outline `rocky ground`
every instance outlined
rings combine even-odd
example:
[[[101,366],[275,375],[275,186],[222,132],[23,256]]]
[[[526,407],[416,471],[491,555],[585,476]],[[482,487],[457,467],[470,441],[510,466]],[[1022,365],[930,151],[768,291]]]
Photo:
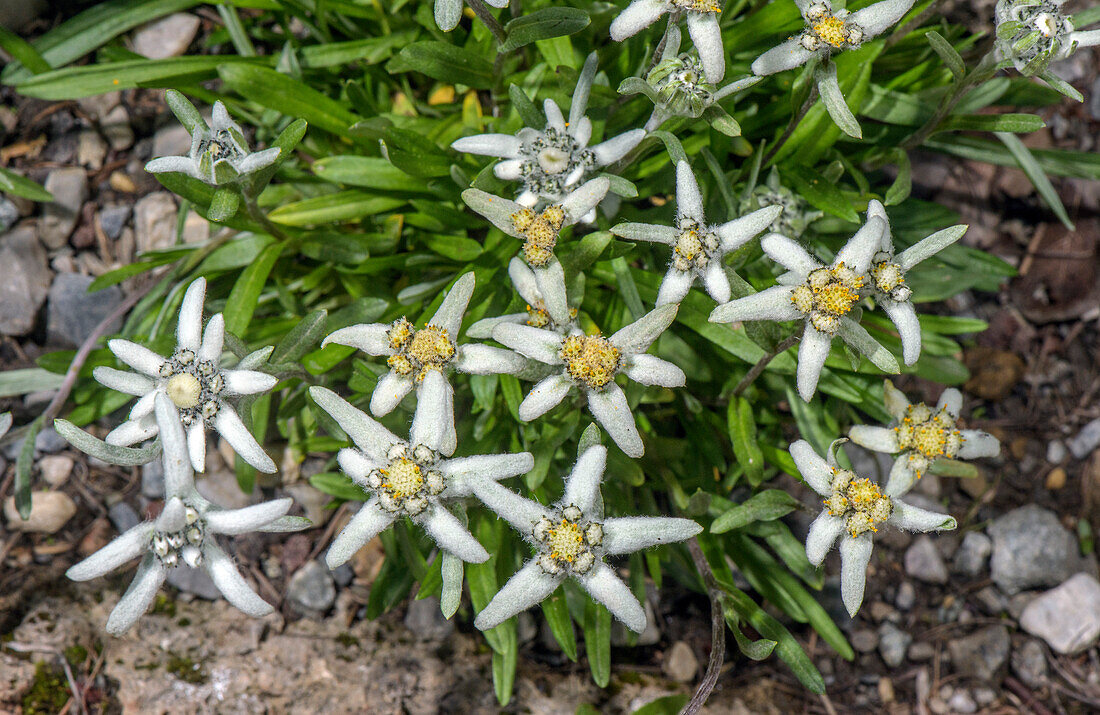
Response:
[[[822,597],[858,652],[854,663],[840,660],[808,630],[796,630],[828,682],[828,697],[810,696],[778,662],[752,663],[731,652],[708,711],[718,713],[1083,713],[1100,711],[1100,591],[1093,540],[1100,518],[1100,182],[1056,181],[1079,230],[1071,234],[1051,219],[1020,172],[925,155],[914,162],[915,193],[953,206],[972,227],[964,239],[1008,259],[1020,272],[998,295],[962,294],[944,309],[989,320],[991,329],[971,340],[964,356],[974,375],[965,387],[972,425],[995,432],[1005,445],[1001,459],[985,462],[978,480],[923,477],[914,500],[952,512],[961,526],[956,534],[934,537],[882,533],[872,563],[865,606],[854,621],[845,616],[834,579]],[[373,622],[361,617],[381,556],[377,543],[331,574],[316,558],[348,513],[324,509],[327,500],[306,481],[320,466],[310,459],[267,488],[292,495],[318,527],[294,536],[250,536],[234,542],[236,560],[279,612],[255,622],[221,602],[204,573],[178,569],[153,611],[122,639],[107,639],[99,628],[128,581],[129,572],[80,586],[63,579],[64,569],[155,509],[164,489],[156,466],[126,470],[89,461],[48,429],[38,436],[33,519],[16,520],[10,497],[16,443],[0,445],[0,712],[354,712],[495,712],[487,646],[470,628],[468,606],[452,624],[441,620],[433,600],[412,601]],[[0,196],[0,370],[29,368],[44,351],[76,347],[132,290],[128,283],[87,295],[91,280],[147,251],[209,239],[213,230],[141,170],[150,156],[186,153],[190,139],[168,116],[157,91],[132,91],[61,104],[27,100],[0,89],[0,163],[45,183],[58,200],[45,208]],[[608,712],[629,712],[656,698],[690,693],[705,666],[710,641],[708,604],[696,595],[668,587],[650,600],[653,625],[636,648],[616,647],[611,688],[597,690],[586,667],[564,659],[540,621],[525,616],[514,712],[573,713],[583,704]],[[1090,99],[1045,113],[1049,128],[1028,138],[1029,145],[1095,150],[1100,128],[1100,83],[1096,52],[1079,55],[1058,70]],[[213,25],[207,16],[180,15],[133,33],[133,46],[144,53],[179,54]],[[239,507],[262,496],[240,494],[228,461],[212,445],[202,491],[217,503]],[[45,408],[52,391],[0,400],[23,423]],[[933,401],[937,387],[911,379],[900,386]],[[792,520],[803,531],[815,511],[807,510]],[[874,471],[870,455],[852,454]]]

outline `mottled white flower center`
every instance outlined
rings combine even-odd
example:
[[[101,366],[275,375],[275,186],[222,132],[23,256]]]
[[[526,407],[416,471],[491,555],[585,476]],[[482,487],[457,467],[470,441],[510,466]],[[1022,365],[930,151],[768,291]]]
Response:
[[[621,351],[608,340],[599,335],[570,335],[564,339],[559,354],[565,365],[568,373],[573,380],[585,387],[596,390],[602,389],[613,380],[621,366],[622,358]]]
[[[882,494],[878,486],[866,478],[858,478],[852,471],[834,468],[831,485],[833,492],[831,496],[824,500],[824,505],[831,516],[840,517],[845,520],[845,528],[854,539],[867,531],[877,532],[878,526],[887,520],[891,513],[893,506],[890,498]]]
[[[404,376],[413,375],[416,381],[422,381],[429,370],[443,370],[456,354],[456,347],[445,328],[430,325],[418,330],[404,317],[394,322],[387,334],[391,348],[395,352],[387,360],[388,365],[397,373]]]
[[[670,0],[672,5],[683,10],[696,13],[709,14],[717,13],[721,11],[721,5],[712,0]]]
[[[918,476],[938,457],[955,458],[963,442],[961,431],[957,429],[956,420],[944,409],[934,411],[922,402],[908,407],[906,414],[894,429],[900,450],[909,453],[910,467]]]
[[[1032,0],[1028,2],[1010,2],[1006,13],[998,3],[997,24],[997,44],[1002,54],[1011,59],[1021,73],[1030,76],[1043,73],[1052,61],[1058,58],[1067,47],[1070,33],[1074,30],[1072,21],[1062,13],[1060,3],[1053,0]],[[1003,25],[1007,22],[1019,22],[1010,34]]]
[[[663,60],[648,74],[646,80],[658,95],[660,101],[667,110],[679,115],[698,117],[713,101],[714,86],[706,83],[700,62],[697,57],[687,54],[681,55]]]
[[[219,396],[224,389],[225,383],[224,378],[214,361],[198,359],[193,351],[185,349],[177,349],[173,356],[162,364],[159,374],[166,380],[163,384],[165,391],[179,412],[184,425],[189,426],[195,423],[211,420],[216,416],[220,408]]]
[[[429,503],[429,497],[436,496],[444,491],[445,483],[443,475],[436,467],[438,456],[427,447],[420,445],[411,450],[404,443],[393,446],[387,455],[388,462],[384,467],[371,471],[366,478],[368,488],[375,492],[382,507],[390,512],[415,515],[424,511]]]
[[[596,559],[594,549],[602,545],[603,533],[602,525],[598,522],[584,519],[580,509],[574,506],[567,506],[553,519],[543,517],[536,525],[531,535],[540,548],[538,563],[548,574],[557,574],[564,569],[579,574],[583,574],[590,570]]]
[[[524,208],[510,216],[515,231],[524,238],[523,254],[526,261],[531,267],[545,267],[554,256],[554,249],[565,219],[565,213],[561,205],[550,205],[537,215],[531,208]]]
[[[546,200],[560,201],[570,186],[582,180],[589,170],[596,166],[596,156],[586,147],[581,145],[566,131],[559,131],[553,127],[547,127],[541,132],[531,132],[532,137],[525,140],[521,150],[521,175],[526,189]]]
[[[1059,19],[1052,14],[1047,12],[1041,12],[1034,17],[1034,25],[1044,37],[1051,38],[1057,31],[1060,24]]]
[[[834,14],[829,3],[815,2],[808,7],[805,14],[806,28],[799,41],[806,50],[813,51],[827,47],[839,49],[859,47],[864,38],[863,28],[857,24],[846,20],[847,12]]]
[[[202,547],[205,535],[205,524],[197,510],[185,504],[184,516],[185,524],[182,529],[174,531],[154,531],[150,541],[149,548],[158,559],[168,567],[175,567],[181,559],[193,569],[202,564]]]
[[[169,379],[166,386],[167,395],[177,407],[186,408],[193,408],[198,404],[201,396],[201,384],[195,376],[189,373],[179,373]]]
[[[809,318],[813,327],[820,331],[831,335],[836,333],[840,325],[840,318],[848,313],[859,299],[859,291],[863,284],[863,279],[841,262],[831,268],[820,268],[810,272],[805,282],[793,290],[791,299],[797,309]]]
[[[559,174],[566,170],[569,166],[569,154],[557,147],[547,147],[538,153],[538,161],[541,168],[548,174]]]

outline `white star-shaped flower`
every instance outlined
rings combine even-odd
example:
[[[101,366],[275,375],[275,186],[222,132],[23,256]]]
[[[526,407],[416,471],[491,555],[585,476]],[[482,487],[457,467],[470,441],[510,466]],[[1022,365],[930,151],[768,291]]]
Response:
[[[177,172],[185,174],[211,185],[219,185],[234,182],[241,177],[269,166],[279,158],[280,150],[277,146],[257,152],[251,152],[240,126],[231,119],[223,103],[217,100],[213,106],[211,123],[207,124],[187,99],[174,90],[167,90],[166,97],[169,106],[192,135],[192,145],[188,156],[175,156],[154,158],[146,164],[145,170],[151,173]]]
[[[313,400],[333,418],[356,446],[339,451],[338,461],[343,471],[372,495],[333,541],[326,556],[326,563],[333,569],[346,562],[369,541],[399,518],[407,517],[422,528],[443,549],[464,561],[478,563],[488,560],[489,554],[446,506],[445,501],[471,495],[479,484],[525,473],[534,467],[531,453],[482,455],[440,460],[440,454],[429,445],[439,443],[438,433],[446,428],[446,421],[437,418],[414,419],[408,440],[401,440],[380,424],[328,389],[314,385],[309,391]]]
[[[159,393],[154,397],[156,417],[161,426],[165,482],[165,504],[159,516],[130,528],[101,549],[69,569],[66,574],[73,581],[86,581],[103,575],[139,556],[143,557],[131,584],[110,615],[106,627],[108,634],[121,635],[146,611],[171,568],[204,568],[223,595],[231,604],[251,616],[258,617],[272,612],[273,608],[256,594],[238,572],[232,560],[216,543],[215,535],[235,535],[255,531],[292,531],[308,527],[308,520],[284,516],[292,505],[292,499],[284,498],[237,509],[223,509],[209,502],[196,491],[186,438],[176,407],[165,394]]]
[[[887,524],[906,531],[928,532],[954,529],[957,521],[948,515],[933,512],[905,503],[899,499],[909,490],[907,485],[891,476],[884,491],[871,481],[839,466],[833,453],[836,443],[829,450],[828,461],[819,456],[805,439],[790,445],[790,454],[806,483],[824,498],[824,509],[811,525],[806,540],[806,555],[811,564],[820,566],[833,544],[840,538],[842,599],[850,615],[854,616],[863,600],[867,568],[873,548],[873,535],[881,525]]]
[[[698,534],[703,528],[689,519],[666,517],[604,517],[600,487],[606,464],[607,448],[596,444],[581,454],[566,481],[564,497],[549,507],[522,497],[494,481],[486,480],[473,487],[476,495],[493,511],[512,525],[537,552],[500,590],[476,618],[475,626],[482,630],[490,629],[516,614],[534,606],[553,593],[565,579],[572,578],[631,630],[641,633],[646,627],[645,611],[628,587],[605,561],[605,557],[630,553],[657,545],[683,541]]]
[[[502,158],[494,168],[495,176],[506,181],[523,181],[523,188],[516,200],[522,206],[533,208],[539,203],[561,204],[568,193],[600,168],[613,164],[639,144],[647,132],[641,129],[632,130],[589,147],[593,127],[591,121],[585,114],[597,66],[597,55],[593,52],[588,58],[581,73],[572,98],[568,122],[555,102],[548,98],[544,101],[545,126],[542,130],[526,126],[516,134],[485,134],[461,138],[452,143],[452,148],[462,152]],[[594,221],[594,206],[577,218],[586,222]]]
[[[707,224],[703,209],[703,201],[698,184],[688,163],[681,160],[677,166],[677,204],[676,225],[672,227],[651,224],[631,223],[620,224],[611,229],[611,233],[627,239],[665,243],[673,248],[668,270],[658,293],[656,306],[682,302],[697,277],[701,280],[708,294],[720,304],[730,301],[731,290],[728,278],[723,267],[723,258],[730,252],[738,248],[769,227],[783,209],[777,206],[763,208],[745,216],[719,225]]]
[[[715,85],[722,80],[725,70],[725,56],[719,24],[720,4],[715,0],[633,0],[615,19],[610,25],[609,32],[614,41],[623,41],[650,26],[666,13],[675,18],[686,16],[688,32],[697,51],[708,82]]]
[[[983,431],[959,429],[957,422],[962,404],[962,394],[955,388],[945,388],[934,410],[923,403],[911,404],[905,395],[888,380],[883,384],[886,409],[894,418],[889,427],[857,425],[850,429],[849,436],[853,442],[870,450],[898,455],[891,471],[890,480],[904,492],[938,459],[973,459],[998,456],[1001,444],[995,437]]]
[[[666,305],[656,309],[607,338],[600,335],[587,335],[578,330],[565,335],[524,325],[502,323],[494,329],[493,336],[497,341],[534,360],[562,369],[537,383],[518,407],[519,418],[531,421],[556,406],[575,388],[584,394],[590,411],[624,453],[635,458],[643,456],[644,446],[624,392],[615,382],[615,376],[622,374],[646,386],[681,387],[687,382],[684,372],[675,365],[645,352],[675,319],[679,305]]]
[[[322,346],[332,343],[354,347],[374,356],[386,356],[390,371],[379,379],[372,396],[370,410],[376,417],[390,413],[415,386],[417,390],[417,408],[414,419],[429,419],[441,421],[443,428],[431,432],[433,441],[425,446],[446,456],[452,455],[457,445],[453,413],[453,389],[446,375],[451,371],[472,374],[514,374],[525,368],[526,360],[510,351],[476,343],[457,343],[463,317],[475,286],[475,275],[470,271],[456,281],[427,325],[418,329],[404,317],[391,324],[380,323],[355,325],[337,330],[323,341]]]
[[[192,466],[196,472],[204,472],[206,449],[206,427],[211,425],[246,462],[262,472],[276,472],[275,464],[244,425],[228,399],[239,396],[262,393],[274,387],[277,382],[275,377],[249,368],[265,359],[270,350],[257,352],[241,361],[236,370],[220,368],[225,326],[222,314],[212,316],[203,331],[202,319],[206,280],[200,277],[189,285],[181,305],[176,332],[177,344],[172,356],[166,358],[136,343],[120,339],[109,340],[108,347],[117,358],[138,372],[130,373],[103,366],[94,368],[93,375],[98,382],[112,389],[139,397],[129,413],[129,419],[107,435],[106,442],[113,445],[129,446],[154,437],[164,427],[157,418],[154,406],[157,394],[166,394],[187,431],[187,442]]]
[[[867,217],[881,217],[885,223],[879,251],[873,256],[869,272],[869,288],[898,330],[901,340],[905,365],[912,365],[919,357],[921,349],[921,333],[917,315],[910,299],[912,291],[905,282],[905,275],[911,268],[959,240],[969,226],[959,224],[931,234],[895,257],[889,219],[881,202],[872,198],[868,205]]]
[[[770,234],[761,241],[761,247],[768,256],[790,270],[779,280],[787,284],[771,287],[752,295],[717,306],[709,317],[712,322],[733,322],[751,320],[767,320],[780,321],[804,319],[805,325],[798,356],[797,385],[800,396],[808,402],[814,393],[834,336],[838,334],[855,349],[869,357],[876,366],[887,372],[899,373],[896,360],[860,326],[848,314],[859,301],[872,258],[880,244],[886,222],[880,217],[872,215],[840,251],[829,266],[824,266],[793,240],[778,234]]]
[[[502,323],[522,324],[566,334],[576,327],[577,308],[568,306],[565,314],[551,314],[539,286],[536,273],[517,256],[512,258],[508,267],[509,275],[517,292],[526,303],[524,312],[508,314],[480,320],[469,327],[466,332],[468,337],[480,339],[491,338],[494,327]],[[559,281],[549,293],[558,296],[567,294],[563,275],[555,273],[547,276],[546,280]]]

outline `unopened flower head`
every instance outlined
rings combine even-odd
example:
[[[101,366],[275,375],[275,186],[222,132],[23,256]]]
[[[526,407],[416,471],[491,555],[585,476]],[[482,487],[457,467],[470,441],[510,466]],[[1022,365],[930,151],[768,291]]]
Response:
[[[1072,20],[1062,12],[1062,0],[999,0],[995,8],[997,48],[1002,57],[1012,61],[1018,71],[1025,76],[1041,75],[1047,71],[1051,63],[1068,57],[1080,46],[1100,44],[1100,29],[1089,32],[1075,32]]]
[[[214,104],[211,122],[207,124],[187,99],[174,90],[168,90],[166,96],[169,106],[193,136],[189,156],[158,157],[148,162],[145,168],[150,173],[176,172],[183,173],[215,186],[235,182],[245,175],[253,173],[274,163],[279,158],[280,150],[277,146],[258,152],[251,152],[240,126],[231,119],[223,103],[219,100]]]
[[[699,57],[701,66],[707,81],[714,86],[722,80],[725,70],[725,55],[719,23],[722,4],[716,0],[633,0],[630,5],[620,12],[610,26],[609,32],[613,40],[622,41],[647,28],[667,13],[674,20],[685,16],[688,31]]]
[[[232,560],[215,541],[215,534],[234,535],[255,531],[293,531],[308,527],[311,523],[303,518],[285,516],[292,504],[290,497],[236,509],[222,509],[206,500],[196,491],[183,426],[173,403],[164,393],[158,393],[154,400],[157,421],[161,424],[165,481],[165,504],[159,516],[129,529],[107,545],[68,570],[66,576],[79,582],[99,577],[140,556],[142,560],[131,584],[110,615],[105,629],[114,636],[123,633],[145,612],[170,570],[177,567],[204,568],[223,595],[232,605],[254,617],[270,614],[274,609],[256,594],[238,572]]]
[[[551,309],[552,302],[545,299],[539,285],[539,275],[518,256],[511,259],[508,269],[509,275],[516,290],[525,303],[524,311],[480,320],[467,328],[467,336],[479,339],[490,338],[496,325],[503,323],[511,323],[545,329],[564,335],[576,329],[577,308],[567,302],[565,313],[559,312],[557,304]],[[548,292],[555,296],[567,295],[563,274],[544,275],[545,280],[555,282],[555,286]]]
[[[424,403],[418,404],[408,440],[402,440],[364,413],[328,389],[316,386],[309,388],[312,399],[333,418],[356,446],[339,451],[338,460],[343,471],[370,494],[370,498],[333,541],[325,558],[331,569],[344,563],[369,541],[399,518],[407,517],[424,529],[440,547],[462,560],[481,563],[490,556],[446,505],[447,501],[467,496],[481,483],[522,474],[534,467],[531,453],[487,455],[446,459],[435,448],[448,426],[448,419]]]
[[[516,614],[536,605],[553,593],[566,578],[571,578],[629,628],[639,633],[645,629],[646,619],[643,607],[605,561],[607,556],[631,553],[656,545],[683,541],[699,533],[702,528],[691,520],[665,517],[605,517],[599,488],[606,465],[607,452],[605,446],[598,445],[587,448],[579,457],[565,484],[565,493],[560,500],[549,506],[524,498],[493,481],[483,481],[472,488],[487,507],[512,525],[535,550],[535,554],[500,590],[476,618],[475,626],[486,631]]]
[[[675,319],[678,304],[661,306],[609,337],[585,334],[578,330],[564,336],[551,331],[510,323],[501,323],[494,328],[493,337],[499,342],[534,360],[558,368],[557,372],[537,383],[519,406],[519,417],[525,421],[533,420],[556,406],[574,389],[586,395],[589,410],[627,456],[640,457],[644,452],[644,447],[624,392],[614,381],[619,373],[644,385],[679,387],[685,384],[686,376],[679,367],[645,352]]]
[[[682,301],[697,277],[701,280],[709,295],[720,304],[730,300],[731,288],[722,261],[728,253],[742,246],[768,227],[781,211],[781,207],[767,207],[722,224],[708,224],[704,215],[702,193],[687,161],[680,161],[677,166],[677,212],[674,226],[636,223],[619,224],[612,229],[612,233],[627,239],[664,243],[672,248],[668,271],[658,293],[656,305],[661,306]]]
[[[779,206],[782,210],[768,228],[769,233],[778,233],[799,240],[810,224],[825,214],[821,211],[814,209],[799,195],[783,185],[777,168],[773,166],[764,182],[756,185],[748,196],[744,197],[739,204],[739,211],[744,214],[764,207]]]
[[[954,388],[945,389],[934,409],[923,403],[911,404],[907,397],[888,380],[884,384],[885,405],[894,419],[888,427],[857,425],[850,429],[849,436],[853,442],[868,449],[897,455],[891,474],[891,481],[897,483],[905,491],[939,459],[971,459],[996,456],[1000,449],[999,441],[990,434],[977,430],[961,429],[958,423],[962,402],[962,394]]]
[[[195,471],[204,471],[207,427],[213,427],[247,463],[264,472],[275,472],[275,464],[244,425],[229,400],[235,397],[265,392],[275,386],[277,378],[253,369],[265,361],[271,349],[256,352],[242,360],[235,369],[226,369],[220,366],[224,340],[225,323],[222,314],[212,316],[203,331],[202,320],[206,281],[201,277],[188,286],[182,302],[176,331],[177,346],[168,359],[136,343],[120,339],[110,340],[108,346],[117,358],[138,372],[129,373],[103,366],[95,367],[94,378],[109,388],[140,397],[130,412],[128,420],[107,435],[106,440],[111,445],[129,446],[157,436],[160,427],[153,407],[158,394],[166,395],[186,430],[191,463]]]
[[[524,187],[515,200],[523,207],[534,208],[540,204],[561,204],[569,193],[593,174],[598,169],[612,164],[622,158],[644,138],[645,130],[635,129],[590,147],[592,122],[585,114],[597,67],[597,57],[594,52],[585,63],[574,92],[567,122],[558,106],[551,98],[544,101],[546,125],[540,129],[525,127],[515,135],[487,134],[461,138],[451,145],[458,151],[502,158],[493,169],[497,177],[507,181],[521,181]],[[589,223],[595,219],[594,206],[576,218]]]
[[[811,564],[820,565],[835,542],[840,539],[842,597],[849,614],[854,616],[863,601],[866,573],[873,546],[873,537],[885,524],[907,531],[923,532],[955,529],[955,518],[909,505],[900,499],[912,484],[892,475],[884,489],[868,479],[840,466],[834,453],[841,439],[831,445],[826,460],[818,455],[807,441],[799,440],[791,445],[790,453],[805,482],[823,498],[823,510],[811,525],[806,541],[806,554]]]

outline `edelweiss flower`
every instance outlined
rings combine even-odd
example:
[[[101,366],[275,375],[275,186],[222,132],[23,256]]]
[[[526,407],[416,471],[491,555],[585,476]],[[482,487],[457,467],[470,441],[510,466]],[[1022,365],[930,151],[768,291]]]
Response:
[[[767,255],[791,271],[780,279],[788,285],[778,285],[716,307],[709,317],[711,322],[732,322],[750,320],[772,320],[777,321],[805,319],[805,326],[798,355],[797,382],[799,394],[807,402],[812,398],[833,337],[838,334],[855,349],[869,357],[882,370],[897,373],[899,369],[894,358],[848,315],[859,301],[871,260],[880,243],[886,221],[873,215],[838,253],[831,266],[823,266],[792,239],[771,233],[762,240],[761,246]]]
[[[274,609],[256,594],[238,572],[231,558],[217,545],[214,535],[233,535],[256,531],[291,531],[309,526],[307,519],[283,517],[292,505],[292,499],[284,498],[238,509],[222,509],[209,502],[196,491],[184,431],[175,406],[164,393],[154,397],[157,421],[161,426],[165,480],[165,504],[158,517],[130,528],[101,549],[69,569],[65,574],[74,581],[84,581],[104,575],[138,556],[143,557],[131,584],[110,615],[106,627],[108,634],[121,635],[145,612],[171,568],[185,565],[190,568],[203,567],[226,599],[246,614],[257,617],[271,613]]]
[[[598,177],[587,182],[570,193],[560,203],[548,206],[538,213],[520,204],[477,189],[468,189],[462,192],[462,199],[474,210],[486,218],[504,233],[523,240],[522,255],[534,274],[536,285],[546,310],[557,324],[567,322],[569,311],[564,279],[564,271],[554,252],[562,228],[577,223],[601,201],[608,191],[611,182],[605,177]]]
[[[493,330],[493,337],[499,342],[534,360],[562,368],[561,372],[545,378],[535,385],[517,409],[522,420],[530,421],[552,409],[575,387],[585,394],[590,411],[624,453],[635,458],[642,456],[644,447],[624,392],[614,381],[618,373],[642,384],[669,387],[682,387],[687,377],[679,367],[645,352],[674,320],[679,305],[667,305],[656,309],[607,338],[598,335],[586,335],[577,329],[566,336],[547,330],[507,323],[500,324]]]
[[[873,256],[869,273],[871,291],[897,328],[901,339],[905,365],[912,365],[919,357],[921,346],[920,326],[910,298],[912,291],[905,282],[905,274],[914,266],[957,241],[966,231],[968,226],[959,224],[929,235],[895,257],[889,219],[881,202],[873,199],[868,203],[867,217],[881,217],[885,224],[879,251]]]
[[[824,498],[824,509],[811,525],[806,540],[806,555],[811,564],[820,566],[835,541],[840,538],[842,600],[853,618],[863,600],[867,568],[873,547],[873,536],[881,525],[888,524],[902,530],[924,532],[956,529],[956,520],[948,515],[928,511],[901,501],[910,486],[891,476],[884,491],[870,480],[840,467],[836,462],[834,450],[839,440],[830,447],[827,461],[821,458],[806,441],[800,440],[790,445],[790,453],[806,483]]]
[[[465,561],[479,563],[489,559],[489,554],[446,507],[443,500],[467,496],[481,483],[522,474],[533,469],[534,462],[531,453],[484,455],[441,460],[439,453],[429,446],[439,441],[439,433],[447,428],[447,421],[439,414],[420,415],[424,406],[418,405],[408,441],[402,440],[330,390],[315,385],[309,389],[312,399],[335,420],[357,447],[342,449],[338,455],[339,464],[345,473],[372,495],[333,541],[326,557],[327,564],[334,569],[347,561],[364,545],[400,517],[407,517],[422,527],[440,547]]]
[[[207,124],[188,100],[175,90],[167,90],[166,99],[171,109],[192,135],[192,145],[188,156],[157,157],[148,162],[145,168],[149,173],[180,172],[215,186],[235,182],[242,176],[257,171],[274,163],[280,154],[278,146],[257,152],[251,152],[239,125],[233,122],[221,101],[216,101],[213,108],[211,124]]]
[[[1012,62],[1020,73],[1026,76],[1044,75],[1052,62],[1067,58],[1080,47],[1100,44],[1100,30],[1084,31],[1075,31],[1073,20],[1062,12],[1062,0],[999,0],[995,8],[997,48],[1002,57]]]
[[[434,9],[434,17],[437,25],[443,32],[449,32],[456,27],[461,18],[463,7],[463,0],[435,0]],[[508,6],[510,0],[485,0],[486,3],[496,8],[503,8]]]
[[[737,219],[719,225],[707,224],[703,211],[703,198],[689,164],[681,160],[677,166],[677,213],[675,227],[637,223],[618,224],[610,232],[627,239],[665,243],[673,248],[668,270],[660,288],[656,303],[657,307],[682,301],[697,277],[702,281],[709,295],[720,304],[730,300],[731,288],[722,263],[725,256],[750,240],[770,225],[781,211],[781,207],[767,207]]]
[[[511,259],[508,269],[510,277],[516,290],[526,303],[525,311],[479,320],[468,328],[466,332],[467,336],[479,339],[490,338],[496,325],[503,323],[512,323],[547,329],[562,334],[570,333],[576,326],[577,309],[569,306],[564,314],[552,314],[549,309],[538,286],[537,274],[517,256]],[[555,274],[545,277],[552,281],[560,281],[551,292],[554,295],[565,295],[564,275]],[[560,308],[560,304],[555,304],[555,309]]]
[[[781,183],[778,169],[773,165],[765,182],[754,187],[750,193],[739,202],[739,211],[743,213],[770,206],[779,206],[782,210],[770,227],[770,232],[778,233],[798,240],[810,224],[822,216],[824,212],[811,208],[804,199]]]
[[[224,337],[224,317],[219,313],[211,317],[203,331],[202,318],[206,281],[201,277],[190,284],[181,305],[177,327],[177,346],[171,357],[167,359],[136,343],[120,339],[109,340],[108,346],[118,359],[139,372],[130,373],[102,366],[92,371],[95,379],[109,388],[140,397],[129,413],[129,419],[106,436],[106,443],[127,447],[153,437],[164,427],[156,417],[154,405],[157,394],[166,394],[187,431],[187,440],[191,463],[195,471],[202,472],[205,465],[207,425],[212,426],[246,462],[262,472],[275,473],[275,464],[244,425],[227,398],[264,392],[275,386],[277,378],[249,368],[265,360],[269,350],[256,353],[241,362],[236,369],[229,370],[220,368]]]
[[[418,406],[416,416],[429,413],[438,415],[445,427],[432,433],[433,443],[427,444],[431,449],[446,456],[453,454],[457,444],[453,413],[453,389],[445,374],[452,370],[469,374],[517,373],[527,364],[523,358],[507,350],[474,343],[457,344],[463,316],[475,286],[475,278],[472,272],[459,277],[426,326],[417,329],[405,316],[390,324],[361,324],[339,329],[324,339],[322,346],[333,343],[355,347],[373,356],[386,356],[390,371],[379,379],[371,399],[370,408],[375,417],[387,415],[416,385]]]
[[[957,389],[948,388],[944,390],[934,410],[923,403],[911,404],[906,396],[888,380],[884,383],[885,406],[894,419],[891,427],[856,425],[850,429],[849,436],[856,444],[871,450],[898,455],[891,471],[890,482],[898,484],[903,493],[939,458],[956,459],[972,459],[997,456],[1000,450],[1000,442],[988,433],[977,430],[959,430],[957,423],[962,404],[962,395]]]
[[[573,95],[568,122],[555,102],[548,98],[543,102],[547,123],[542,131],[526,126],[515,135],[501,134],[486,134],[461,138],[452,143],[452,148],[458,151],[501,158],[494,168],[494,174],[503,181],[523,181],[523,189],[516,200],[521,206],[533,208],[541,201],[560,205],[568,193],[596,170],[614,163],[639,144],[647,132],[641,129],[631,130],[594,146],[588,147],[592,132],[592,123],[585,114],[592,85],[596,73],[597,57],[593,52],[585,63]],[[587,223],[594,220],[594,214],[587,211],[576,218]]]
[[[514,615],[539,603],[555,591],[566,578],[573,578],[597,601],[605,605],[611,613],[633,631],[641,633],[646,627],[645,612],[628,587],[605,562],[605,556],[632,553],[655,545],[685,541],[703,530],[698,524],[687,519],[664,517],[635,517],[605,518],[599,488],[606,464],[607,448],[596,444],[581,454],[567,479],[563,499],[548,507],[520,496],[494,481],[486,480],[473,487],[476,495],[494,512],[513,526],[538,552],[500,590],[476,618],[475,626],[482,630],[490,629]]]
[[[725,70],[725,57],[718,17],[722,9],[717,0],[633,0],[629,6],[622,11],[610,25],[609,32],[614,41],[623,41],[650,26],[663,15],[668,13],[674,22],[685,15],[689,34],[698,53],[708,82],[715,85],[722,80]]]

